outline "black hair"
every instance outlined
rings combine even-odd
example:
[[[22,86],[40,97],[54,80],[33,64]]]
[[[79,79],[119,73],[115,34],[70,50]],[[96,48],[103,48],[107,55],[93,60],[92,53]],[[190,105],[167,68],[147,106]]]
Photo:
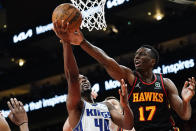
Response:
[[[156,60],[154,67],[156,67],[158,65],[159,59],[159,53],[158,52],[153,46],[149,45],[142,45],[141,48],[144,47],[142,48],[146,48],[151,49],[151,57]]]

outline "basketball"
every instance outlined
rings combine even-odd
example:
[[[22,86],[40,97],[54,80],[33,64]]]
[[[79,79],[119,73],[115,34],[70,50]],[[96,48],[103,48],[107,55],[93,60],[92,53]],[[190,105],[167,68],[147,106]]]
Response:
[[[70,30],[74,30],[74,32],[77,28],[78,30],[80,26],[82,21],[82,15],[80,11],[73,5],[69,3],[63,3],[65,4],[61,4],[54,9],[52,16],[52,22],[54,23],[56,20],[59,25],[62,21],[63,19],[65,24],[66,23],[69,22],[69,26],[68,29]]]

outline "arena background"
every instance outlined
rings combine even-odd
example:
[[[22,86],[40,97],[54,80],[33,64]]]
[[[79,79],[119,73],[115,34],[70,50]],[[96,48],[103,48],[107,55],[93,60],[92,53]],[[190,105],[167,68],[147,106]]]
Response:
[[[46,1],[30,0],[26,1],[0,0],[0,108],[5,116],[8,110],[6,102],[10,97],[15,97],[22,101],[28,110],[29,122],[30,130],[35,131],[53,131],[62,130],[63,124],[67,117],[66,103],[67,85],[64,75],[62,51],[62,46],[59,42],[59,40],[51,29],[51,14],[55,7],[62,3],[71,2],[64,0],[50,0]],[[156,71],[159,71],[174,81],[180,94],[185,80],[189,77],[196,76],[196,0],[107,0],[105,9],[106,13],[105,15],[108,28],[104,31],[95,31],[90,32],[85,29],[82,30],[85,36],[90,42],[104,50],[109,55],[115,58],[119,63],[130,67],[134,70],[133,61],[133,54],[137,48],[144,44],[149,44],[154,46],[160,53],[160,61]],[[87,76],[92,83],[93,88],[98,91],[98,97],[95,101],[102,101],[107,96],[114,96],[119,98],[118,93],[119,83],[109,77],[103,68],[93,59],[80,49],[80,47],[74,46],[74,51],[81,73]],[[192,118],[188,121],[183,121],[172,111],[177,125],[183,131],[196,131],[196,100],[195,95],[191,102],[192,106]],[[19,130],[11,122],[7,119],[10,125],[13,130]]]

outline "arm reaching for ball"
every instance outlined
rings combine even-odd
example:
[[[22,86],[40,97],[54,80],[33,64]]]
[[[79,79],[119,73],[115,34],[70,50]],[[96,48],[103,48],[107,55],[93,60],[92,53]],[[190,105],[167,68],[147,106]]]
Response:
[[[121,81],[122,77],[124,80],[128,80],[130,85],[132,85],[135,78],[131,69],[128,68],[117,63],[114,59],[110,57],[101,49],[93,45],[86,40],[85,40],[83,35],[81,31],[78,29],[74,32],[69,31],[69,23],[67,23],[64,21],[63,20],[61,24],[58,24],[56,21],[54,24],[54,30],[57,36],[62,40],[71,44],[76,45],[80,45],[82,49],[95,59],[102,65],[103,65],[106,70],[111,77],[116,80]]]
[[[84,40],[83,35],[80,30],[79,28],[74,32],[70,30],[69,29],[69,23],[65,22],[67,21],[62,20],[61,23],[59,23],[56,21],[53,23],[54,27],[53,29],[57,36],[63,41],[67,43],[70,43],[74,45],[80,45],[83,40]]]

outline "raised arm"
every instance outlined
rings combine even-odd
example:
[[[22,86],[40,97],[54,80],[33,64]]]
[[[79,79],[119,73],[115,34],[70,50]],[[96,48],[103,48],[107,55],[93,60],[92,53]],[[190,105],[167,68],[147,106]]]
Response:
[[[11,97],[10,101],[7,102],[8,106],[11,111],[8,116],[9,118],[12,122],[13,123],[18,126],[19,126],[20,130],[21,131],[29,131],[28,122],[28,118],[27,114],[25,110],[22,102],[17,100],[15,97],[14,99],[12,98]]]
[[[64,60],[64,64],[65,74],[68,84],[68,90],[67,105],[68,111],[73,109],[75,110],[77,108],[81,101],[81,96],[79,82],[79,73],[75,58],[73,54],[73,52],[70,44],[64,43],[63,44],[63,48]]]
[[[76,45],[80,45],[82,49],[95,59],[102,65],[103,65],[106,70],[111,77],[115,79],[120,81],[122,78],[129,81],[129,84],[133,85],[132,84],[134,80],[134,76],[131,69],[128,68],[118,64],[114,59],[110,57],[101,49],[91,44],[91,43],[84,39],[82,32],[79,29],[75,32],[70,32],[67,28],[63,30],[62,30],[64,37],[61,38],[65,40],[63,41],[69,41],[71,44]],[[67,23],[67,27],[69,26],[69,23]]]
[[[71,45],[66,42],[63,38],[64,36],[63,32],[66,27],[63,26],[67,26],[62,22],[62,25],[58,25],[57,23],[54,23],[54,30],[56,34],[61,40],[61,42],[63,46],[64,64],[65,75],[68,83],[68,94],[66,103],[68,112],[69,114],[69,118],[70,118],[69,123],[73,129],[74,128],[79,120],[79,119],[81,112],[80,108],[83,106],[81,99],[80,87],[79,82],[79,72],[77,64],[73,53]]]
[[[111,77],[115,79],[120,81],[122,78],[128,80],[129,80],[130,83],[132,83],[134,79],[134,74],[133,76],[132,70],[124,66],[118,64],[114,59],[110,57],[101,49],[93,45],[89,42],[87,40],[83,40],[80,45],[82,49],[95,59],[102,65],[103,65],[106,70]]]
[[[110,112],[112,119],[113,122],[120,127],[124,129],[131,130],[133,128],[134,118],[133,113],[129,106],[128,101],[127,89],[127,85],[125,84],[123,79],[121,79],[121,91],[119,88],[120,99],[120,103],[123,109],[124,114],[121,114],[115,109],[113,105],[108,102],[109,103],[106,103]]]
[[[189,77],[189,81],[186,81],[182,90],[181,96],[182,94],[182,100],[180,97],[178,93],[178,91],[175,85],[170,79],[166,78],[164,79],[164,83],[166,87],[168,90],[168,96],[170,103],[172,107],[177,113],[181,119],[185,120],[189,120],[191,117],[192,110],[191,106],[190,101],[194,95],[195,93],[195,87],[196,83],[194,78],[193,76],[191,80]]]

